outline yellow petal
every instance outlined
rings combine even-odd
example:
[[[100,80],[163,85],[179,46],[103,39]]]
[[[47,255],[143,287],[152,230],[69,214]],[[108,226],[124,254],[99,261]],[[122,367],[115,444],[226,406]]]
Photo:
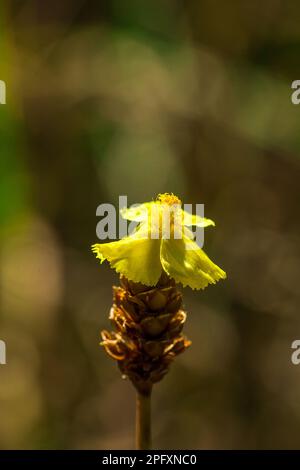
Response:
[[[182,210],[182,221],[183,225],[188,226],[196,226],[200,227],[215,226],[215,222],[213,220],[198,216],[199,215],[194,215],[189,213],[189,212]]]
[[[180,239],[162,240],[160,257],[163,268],[170,277],[174,278],[176,282],[181,283],[185,286],[189,286],[194,289],[204,289],[208,284],[215,283],[220,279],[226,279],[226,273],[209,259],[207,255],[198,246],[195,242],[191,240],[185,235]]]
[[[151,202],[147,202],[149,203],[144,203],[139,205],[135,207],[126,208],[126,207],[122,208],[120,211],[122,217],[127,220],[139,222],[147,220],[150,214],[152,207],[152,206],[157,203]]]
[[[100,261],[108,260],[110,264],[118,273],[122,274],[134,282],[140,282],[146,285],[152,286],[156,285],[161,275],[162,269],[160,261],[160,240],[148,238],[146,230],[137,230],[134,234],[115,242],[93,245],[92,249],[96,254]]]

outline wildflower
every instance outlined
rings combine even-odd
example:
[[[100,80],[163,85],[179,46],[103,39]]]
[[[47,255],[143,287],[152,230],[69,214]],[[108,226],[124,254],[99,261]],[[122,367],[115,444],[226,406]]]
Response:
[[[113,332],[101,331],[102,344],[109,356],[116,360],[124,378],[129,378],[137,391],[137,449],[149,449],[151,445],[150,401],[152,386],[164,377],[175,357],[186,350],[192,343],[181,333],[187,316],[182,303],[182,295],[178,288],[177,283],[197,289],[205,288],[209,284],[226,277],[225,272],[211,261],[193,239],[191,231],[186,227],[193,226],[207,227],[215,223],[210,220],[182,211],[180,200],[174,194],[161,194],[155,201],[143,204],[137,207],[123,210],[121,215],[127,220],[137,222],[137,226],[132,234],[118,241],[104,244],[95,244],[92,248],[101,262],[108,260],[110,264],[120,275],[120,286],[113,288],[113,303],[109,317],[115,327]]]
[[[122,210],[121,215],[127,220],[137,222],[137,226],[132,234],[118,241],[102,244],[93,244],[92,249],[101,263],[106,259],[117,272],[132,281],[141,283],[147,286],[155,286],[164,272],[177,283],[181,283],[184,287],[188,286],[194,289],[203,289],[209,284],[215,283],[220,279],[224,279],[227,275],[221,268],[214,264],[193,239],[192,232],[187,228],[192,226],[205,227],[216,225],[212,220],[190,214],[181,208],[181,202],[177,196],[168,193],[159,195],[155,201],[142,204],[137,207]]]

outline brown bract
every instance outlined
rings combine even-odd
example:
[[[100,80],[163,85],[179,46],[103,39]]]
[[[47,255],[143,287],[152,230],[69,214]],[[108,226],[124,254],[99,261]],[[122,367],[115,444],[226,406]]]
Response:
[[[138,391],[142,393],[150,393],[153,384],[161,380],[168,371],[170,365],[176,356],[184,351],[191,343],[182,334],[182,329],[186,320],[186,314],[182,308],[182,296],[173,280],[163,273],[158,283],[154,288],[130,281],[121,275],[121,287],[113,287],[113,306],[110,312],[110,318],[116,331],[109,332],[105,330],[101,332],[102,340],[101,344],[109,355],[117,361],[122,374],[130,379]]]

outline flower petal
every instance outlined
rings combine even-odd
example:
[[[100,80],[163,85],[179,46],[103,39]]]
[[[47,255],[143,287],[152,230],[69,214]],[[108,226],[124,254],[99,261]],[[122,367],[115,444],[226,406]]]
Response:
[[[124,207],[120,211],[122,217],[127,220],[139,222],[147,220],[151,211],[153,204],[157,204],[153,202],[147,202],[149,203],[144,203],[136,206],[128,208]]]
[[[182,221],[183,225],[188,226],[196,226],[200,227],[215,226],[215,222],[213,220],[198,216],[199,215],[194,215],[186,211],[182,210]]]
[[[115,242],[100,244],[96,244],[92,246],[92,250],[102,262],[108,260],[110,264],[118,273],[122,274],[134,282],[140,282],[146,285],[152,286],[156,285],[161,275],[162,269],[160,261],[160,240],[148,238],[146,230],[137,230],[134,234]]]
[[[189,286],[194,289],[204,289],[208,284],[215,283],[220,279],[226,279],[226,273],[209,259],[207,255],[198,246],[195,242],[191,240],[185,235],[183,235],[182,239],[176,239],[162,240],[160,256],[163,268],[170,277],[174,278],[176,282],[182,283],[184,287]]]

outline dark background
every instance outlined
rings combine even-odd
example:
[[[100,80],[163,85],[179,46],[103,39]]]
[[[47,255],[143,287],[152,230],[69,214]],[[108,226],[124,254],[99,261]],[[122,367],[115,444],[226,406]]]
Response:
[[[155,388],[153,399],[154,448],[300,448],[300,368],[291,363],[291,342],[300,337],[300,247],[299,242],[300,108],[291,103],[291,82],[300,78],[300,3],[295,0],[233,1],[199,0],[22,1],[1,1],[0,24],[0,78],[7,84],[7,104],[0,107],[0,338],[7,343],[7,365],[0,367],[0,447],[9,449],[96,448],[101,449],[134,448],[134,392],[131,384],[122,380],[116,366],[98,346],[100,329],[109,327],[108,313],[111,305],[111,285],[118,282],[117,275],[106,265],[100,266],[89,249],[96,241],[96,207],[103,202],[118,203],[118,195],[127,194],[129,204],[151,200],[158,192],[174,192],[186,203],[205,203],[205,216],[216,220],[216,229],[206,229],[205,250],[214,261],[227,271],[228,279],[202,292],[184,289],[188,320],[185,331],[194,345],[174,363],[168,376]]]

